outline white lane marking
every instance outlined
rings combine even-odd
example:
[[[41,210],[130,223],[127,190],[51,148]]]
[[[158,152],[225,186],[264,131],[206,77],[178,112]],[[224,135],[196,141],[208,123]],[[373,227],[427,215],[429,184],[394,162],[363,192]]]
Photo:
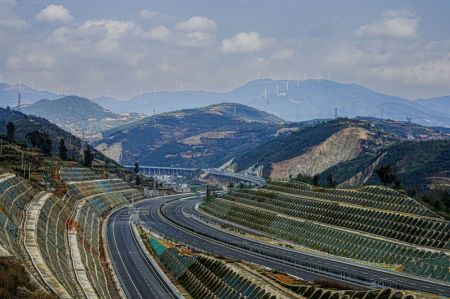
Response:
[[[122,258],[120,253],[118,251],[118,255],[123,267],[125,270],[128,277],[136,291],[140,298],[143,299],[143,298],[138,289],[134,283],[128,271]],[[116,249],[118,249],[116,237],[115,230],[114,230],[116,222],[116,218],[114,218],[112,224],[113,228],[112,230],[113,238]],[[124,286],[125,288],[127,287],[125,286]]]

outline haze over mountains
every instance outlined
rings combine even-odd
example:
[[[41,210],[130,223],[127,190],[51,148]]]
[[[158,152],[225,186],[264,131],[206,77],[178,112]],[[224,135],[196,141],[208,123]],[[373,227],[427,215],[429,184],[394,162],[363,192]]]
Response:
[[[450,110],[434,109],[432,103],[444,102],[448,107],[450,103],[449,97],[415,101],[380,93],[356,84],[344,84],[326,80],[313,80],[291,81],[282,80],[262,79],[249,82],[242,86],[228,92],[183,91],[177,92],[152,92],[137,96],[125,101],[119,101],[108,98],[98,99],[99,103],[112,111],[119,112],[130,111],[151,114],[203,106],[225,102],[237,102],[264,111],[274,114],[288,121],[301,121],[334,117],[335,107],[339,116],[351,117],[364,116],[402,120],[410,119],[416,123],[429,126],[450,126]]]
[[[103,131],[141,119],[144,115],[136,113],[130,113],[116,114],[102,107],[96,103],[88,99],[75,96],[66,96],[62,98],[53,100],[42,99],[22,109],[24,113],[39,116],[47,119],[68,131],[78,136],[82,136],[88,140],[94,140],[101,139],[101,132]]]
[[[327,80],[283,80],[262,79],[249,82],[237,88],[227,92],[187,91],[170,91],[150,92],[125,100],[120,100],[107,96],[99,97],[93,101],[114,113],[122,113],[133,112],[151,115],[166,112],[199,107],[226,102],[233,102],[243,104],[275,115],[288,121],[302,121],[316,119],[333,118],[336,108],[338,116],[352,117],[363,116],[401,120],[411,119],[412,122],[428,126],[450,126],[450,96],[426,99],[410,100],[377,92],[357,84],[344,84]],[[34,90],[24,85],[11,86],[7,84],[0,84],[0,100],[3,107],[17,105],[17,96],[20,91],[24,103],[33,103],[41,99],[53,100],[62,97],[50,92]]]

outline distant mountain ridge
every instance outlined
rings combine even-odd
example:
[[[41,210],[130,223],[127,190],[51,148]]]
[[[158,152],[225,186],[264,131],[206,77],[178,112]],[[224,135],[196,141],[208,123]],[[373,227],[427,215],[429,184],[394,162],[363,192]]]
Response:
[[[365,116],[381,118],[386,118],[404,121],[410,119],[416,123],[429,126],[450,126],[450,111],[434,110],[415,101],[411,101],[404,98],[392,96],[377,92],[357,84],[344,84],[326,80],[283,80],[261,79],[252,81],[228,92],[185,91],[177,92],[150,92],[124,101],[102,98],[99,102],[109,110],[119,112],[127,111],[142,112],[150,115],[170,111],[193,108],[225,102],[234,102],[246,105],[275,115],[289,121],[303,121],[313,119],[333,118],[336,111],[339,116],[348,117]]]
[[[21,96],[22,104],[28,105],[42,99],[54,99],[59,98],[62,96],[46,91],[42,91],[31,88],[24,84],[12,85],[5,83],[0,83],[0,107],[6,108],[8,106],[13,107],[17,106],[19,92]]]
[[[112,111],[107,110],[96,103],[85,98],[74,96],[68,96],[53,100],[43,99],[38,101],[27,107],[23,108],[23,111],[28,114],[32,114],[40,116],[50,120],[65,121],[85,121],[94,118],[99,119],[109,117],[117,117],[117,114],[110,112]]]
[[[135,113],[129,114],[124,114],[120,115],[112,112],[102,107],[98,104],[86,98],[75,96],[66,96],[61,98],[52,100],[44,99],[38,101],[22,109],[24,113],[39,116],[45,118],[72,133],[80,137],[82,136],[88,140],[95,140],[101,138],[101,131],[107,130],[117,126],[132,122],[141,118],[144,116]]]
[[[442,112],[446,113],[450,115],[450,96],[443,96],[441,97],[436,97],[424,99],[419,99],[415,100],[415,102],[435,111]]]
[[[145,93],[127,100],[120,100],[107,96],[100,97],[92,100],[114,113],[125,113],[132,112],[150,115],[179,110],[196,108],[226,102],[233,102],[243,104],[275,115],[288,121],[302,121],[316,119],[333,118],[335,114],[342,117],[354,117],[358,116],[382,118],[386,118],[404,121],[408,119],[415,123],[428,126],[450,127],[450,96],[427,99],[410,100],[377,92],[357,84],[345,84],[327,80],[284,80],[258,79],[227,92],[187,91],[173,92],[165,91]],[[35,90],[25,85],[10,85],[2,83],[0,87],[0,105],[13,107],[17,105],[18,92],[22,95],[23,103],[31,104],[41,99],[56,99],[62,97],[53,93]]]

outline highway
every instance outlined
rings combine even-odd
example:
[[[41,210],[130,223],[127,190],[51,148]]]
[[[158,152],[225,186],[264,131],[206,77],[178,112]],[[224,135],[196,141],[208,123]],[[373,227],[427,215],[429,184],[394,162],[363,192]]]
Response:
[[[245,260],[276,269],[307,279],[313,280],[333,277],[336,280],[343,280],[371,286],[380,286],[404,289],[425,291],[450,297],[450,285],[434,281],[422,279],[416,277],[371,267],[361,264],[323,256],[291,250],[285,247],[263,244],[257,241],[228,233],[200,222],[191,217],[196,212],[194,208],[196,200],[175,200],[165,204],[163,200],[159,200],[142,203],[142,207],[148,208],[150,212],[141,214],[141,220],[150,228],[162,234],[170,236],[194,247],[217,254],[237,259]]]
[[[364,285],[369,288],[381,285],[388,287],[425,291],[450,297],[450,285],[433,281],[418,279],[418,278],[342,260],[293,250],[279,246],[264,244],[257,241],[223,231],[199,221],[191,216],[199,213],[193,208],[198,200],[192,197],[184,199],[175,200],[169,197],[160,197],[135,204],[139,211],[139,220],[142,225],[161,235],[170,237],[180,242],[207,252],[239,260],[244,260],[285,272],[309,280],[329,279],[328,280],[344,282],[352,286]],[[126,209],[121,209],[112,215],[108,224],[108,242],[112,255],[113,263],[119,278],[129,298],[160,298],[170,298],[167,294],[168,290],[158,278],[157,273],[139,251],[139,247],[132,238],[130,217]]]
[[[124,207],[111,215],[107,225],[107,240],[110,252],[111,259],[115,271],[127,298],[160,298],[164,299],[169,298],[179,298],[172,291],[146,256],[142,250],[132,230],[132,224],[128,207]]]

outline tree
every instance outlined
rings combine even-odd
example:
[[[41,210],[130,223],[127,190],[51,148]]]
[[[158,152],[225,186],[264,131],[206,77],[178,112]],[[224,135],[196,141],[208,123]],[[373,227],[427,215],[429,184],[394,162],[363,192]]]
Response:
[[[87,145],[84,151],[84,156],[83,165],[86,167],[91,167],[92,163],[94,159],[93,153],[92,152],[90,146]]]
[[[399,185],[399,182],[396,175],[395,171],[391,165],[386,165],[388,166],[383,166],[377,169],[376,172],[381,182],[386,185],[391,185],[396,184],[394,185]]]
[[[141,183],[141,179],[139,175],[136,175],[135,179],[136,185],[137,186],[139,186]]]
[[[138,174],[139,172],[139,168],[140,170],[139,165],[137,162],[134,164],[134,166],[133,170],[135,174]]]
[[[41,150],[44,154],[50,155],[51,154],[52,146],[52,141],[48,134],[44,132],[44,133],[35,130],[26,134],[26,137],[30,142],[33,148],[37,148]]]
[[[15,138],[15,129],[16,131],[15,125],[11,122],[9,121],[6,126],[7,132],[8,141],[11,143],[13,143]]]
[[[67,153],[67,147],[66,147],[64,139],[60,139],[59,150],[59,155],[60,159],[65,160],[69,159],[68,158]]]
[[[314,175],[312,180],[313,184],[313,185],[318,186],[319,184],[320,179],[320,175],[319,174],[315,174],[317,175]]]
[[[336,183],[335,184],[333,174],[330,170],[327,174],[327,182],[329,187],[335,187]]]

